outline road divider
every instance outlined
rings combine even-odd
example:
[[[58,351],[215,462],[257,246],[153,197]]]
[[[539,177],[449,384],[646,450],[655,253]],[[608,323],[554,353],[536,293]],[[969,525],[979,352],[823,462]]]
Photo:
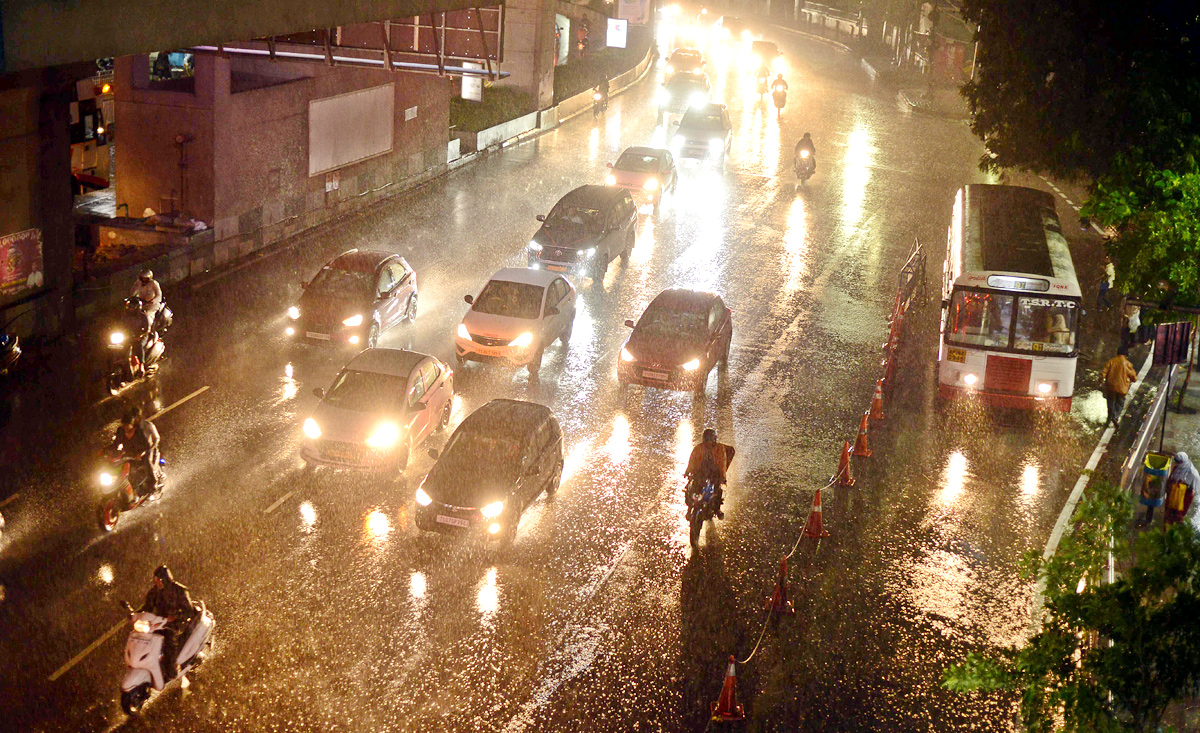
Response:
[[[54,682],[84,659],[88,655],[102,644],[120,629],[129,622],[126,620],[122,620],[107,631],[100,637],[94,641],[49,676],[48,681]]]
[[[282,505],[286,501],[294,495],[294,491],[289,491],[264,510],[264,515],[270,514]]]
[[[17,499],[21,495],[17,492],[0,501],[0,508],[6,506]]]
[[[156,419],[196,397],[210,389],[210,386],[204,386],[191,393],[157,412],[146,419],[151,420]]]

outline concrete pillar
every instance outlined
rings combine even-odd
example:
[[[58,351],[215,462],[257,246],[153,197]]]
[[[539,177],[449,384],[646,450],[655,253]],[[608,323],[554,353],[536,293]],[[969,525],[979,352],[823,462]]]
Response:
[[[551,0],[508,0],[504,6],[504,61],[500,66],[501,70],[509,72],[511,76],[497,83],[503,85],[518,86],[532,95],[539,110],[553,105],[555,2]]]

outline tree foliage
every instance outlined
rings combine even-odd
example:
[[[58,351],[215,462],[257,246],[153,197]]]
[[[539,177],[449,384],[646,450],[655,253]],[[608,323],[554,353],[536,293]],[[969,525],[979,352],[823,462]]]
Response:
[[[1026,565],[1045,583],[1046,605],[1038,630],[1025,646],[979,652],[945,671],[945,687],[960,691],[1017,690],[1022,722],[1031,733],[1070,732],[1151,731],[1158,726],[1169,703],[1186,695],[1200,677],[1200,626],[1194,622],[1200,612],[1200,538],[1188,523],[1141,535],[1134,565],[1114,584],[1099,583],[1108,555],[1108,536],[1123,537],[1132,512],[1128,495],[1106,481],[1096,481],[1094,494],[1082,501],[1074,516],[1078,530],[1064,539],[1059,552],[1046,563],[1035,555]],[[1112,551],[1120,558],[1128,556],[1127,549],[1118,544]],[[1088,583],[1082,590],[1076,590],[1080,577]]]
[[[964,0],[963,14],[978,25],[978,75],[962,89],[973,115],[972,129],[987,145],[981,166],[992,171],[1011,168],[1088,181],[1093,193],[1084,213],[1118,230],[1119,238],[1112,250],[1117,266],[1118,286],[1129,293],[1157,300],[1157,281],[1169,278],[1177,288],[1179,303],[1194,303],[1197,299],[1196,192],[1200,144],[1200,17],[1195,3],[1159,0],[1142,3],[1115,3],[1099,0]]]

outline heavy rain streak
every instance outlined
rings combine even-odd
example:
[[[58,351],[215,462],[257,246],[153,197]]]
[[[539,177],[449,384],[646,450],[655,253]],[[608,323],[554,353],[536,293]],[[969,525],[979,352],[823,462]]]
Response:
[[[1003,694],[959,696],[941,687],[943,669],[982,645],[1023,641],[1034,587],[1018,577],[1018,557],[1045,542],[1104,411],[1091,370],[1080,367],[1069,409],[1000,412],[972,401],[938,398],[949,368],[958,387],[1000,378],[939,353],[941,267],[957,190],[994,181],[976,167],[983,148],[961,122],[914,114],[841,47],[767,25],[721,35],[695,8],[664,5],[646,78],[543,134],[528,136],[409,190],[167,290],[175,319],[158,372],[99,397],[67,369],[8,398],[5,434],[22,458],[9,466],[0,551],[0,728],[7,730],[347,731],[705,731],[734,654],[739,700],[755,730],[928,731],[1005,730],[1016,702]],[[201,665],[188,671],[188,683],[152,687],[136,717],[126,717],[131,625],[122,600],[138,608],[162,563],[216,621]],[[97,509],[123,467],[97,460],[131,405],[152,419],[160,435],[165,487],[97,529]],[[929,266],[907,314],[880,421],[869,421],[871,457],[856,449],[854,487],[832,481],[844,444],[856,442],[878,380],[900,273],[919,239]],[[685,114],[664,112],[663,90],[676,46],[699,47],[716,116],[698,144]],[[789,94],[782,110],[755,87],[759,38],[776,43]],[[629,147],[647,148],[660,177],[650,188],[614,164]],[[735,455],[723,472],[692,456],[709,428]],[[968,301],[961,316],[972,339],[993,319],[1019,312]],[[764,613],[783,555],[793,616]],[[792,166],[803,133],[811,133],[819,166],[802,182]],[[821,487],[823,538],[802,537]]]

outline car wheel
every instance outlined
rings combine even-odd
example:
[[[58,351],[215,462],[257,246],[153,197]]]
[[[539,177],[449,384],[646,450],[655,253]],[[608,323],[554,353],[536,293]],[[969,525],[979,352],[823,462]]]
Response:
[[[561,459],[556,466],[547,485],[545,490],[547,495],[550,496],[556,494],[561,481],[564,465]]]
[[[537,351],[527,366],[528,372],[531,378],[536,378],[539,374],[544,352],[544,347],[539,346]]]
[[[573,323],[574,322],[570,323],[559,337],[560,342],[564,348],[567,347],[573,331]]]
[[[462,368],[465,364],[466,360],[460,355],[456,354],[455,357],[455,362],[457,367]]]
[[[410,323],[416,322],[415,321],[417,314],[418,295],[414,292],[410,297],[405,315],[405,320]]]
[[[726,342],[720,360],[720,367],[723,369],[728,369],[729,356],[730,352],[731,340]]]
[[[709,373],[708,369],[702,373],[696,386],[694,389],[694,393],[696,397],[704,397],[706,393],[706,389]]]
[[[409,464],[411,456],[411,437],[405,443],[398,452],[395,464],[394,476],[398,479],[400,478]]]
[[[366,340],[366,348],[373,348],[377,345],[379,337],[379,329],[378,324],[373,323],[368,332]]]
[[[452,401],[447,399],[439,421],[439,430],[443,431],[448,427],[452,412]]]
[[[636,241],[636,234],[632,229],[629,234],[624,248],[621,254],[622,261],[627,264],[630,258],[633,247],[634,248]],[[656,199],[655,210],[657,210],[658,205]]]
[[[598,282],[602,281],[606,274],[609,266],[609,260],[607,256],[607,251],[601,256],[600,252],[592,268],[592,278]]]

